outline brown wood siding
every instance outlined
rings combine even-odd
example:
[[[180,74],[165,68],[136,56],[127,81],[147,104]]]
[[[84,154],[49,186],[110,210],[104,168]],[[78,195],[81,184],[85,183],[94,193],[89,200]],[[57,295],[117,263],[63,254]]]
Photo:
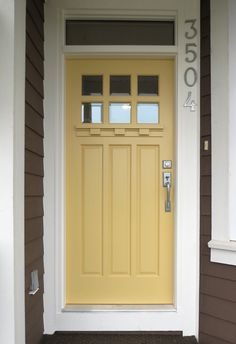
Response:
[[[43,119],[44,113],[43,106],[44,90],[43,86],[44,72],[44,25],[43,0],[27,0],[26,19],[26,65],[25,108],[25,299],[26,321],[26,344],[36,344],[40,343],[43,333],[43,293],[44,289],[43,280],[44,271],[43,258],[43,174],[44,176],[43,163],[44,150],[43,143],[44,132],[43,125]],[[38,269],[40,289],[38,293],[34,296],[29,295],[31,271]]]
[[[201,231],[201,246],[200,281],[200,313],[199,344],[236,344],[236,267],[220,264],[210,263],[210,252],[207,244],[211,238],[211,147],[210,143],[211,139],[211,93],[210,70],[210,0],[201,0],[201,217],[200,221]],[[209,151],[204,151],[203,146],[204,140],[209,140]]]

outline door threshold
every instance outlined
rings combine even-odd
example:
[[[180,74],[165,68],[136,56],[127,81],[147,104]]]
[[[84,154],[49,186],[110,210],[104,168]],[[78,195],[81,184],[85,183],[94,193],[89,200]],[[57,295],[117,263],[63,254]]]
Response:
[[[175,312],[177,311],[175,306],[173,305],[101,305],[94,305],[86,304],[84,305],[65,305],[65,307],[61,310],[64,312],[90,312],[96,311],[98,312],[105,311],[118,312],[116,311],[125,312],[142,312],[146,311],[157,312]]]

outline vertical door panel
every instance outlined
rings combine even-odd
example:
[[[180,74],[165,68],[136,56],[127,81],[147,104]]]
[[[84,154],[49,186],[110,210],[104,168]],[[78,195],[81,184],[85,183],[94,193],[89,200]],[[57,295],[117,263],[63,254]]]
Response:
[[[118,274],[122,275],[126,274],[130,274],[131,258],[131,215],[130,211],[131,207],[131,151],[130,146],[110,146],[110,160],[109,164],[110,176],[110,224],[109,222],[110,230],[110,241],[111,259],[110,257],[111,265],[111,274]]]
[[[138,245],[137,250],[137,274],[158,274],[158,248],[159,242],[158,238],[159,234],[159,155],[158,146],[137,146],[137,199],[138,205],[137,217],[138,221],[137,230],[137,241]]]
[[[82,253],[82,274],[95,274],[100,275],[102,274],[103,254],[103,179],[103,150],[102,146],[94,146],[82,146],[81,173],[81,184],[82,188],[81,197],[82,197],[81,201],[82,209],[81,213],[82,221],[81,227],[82,235],[82,239],[80,249]]]

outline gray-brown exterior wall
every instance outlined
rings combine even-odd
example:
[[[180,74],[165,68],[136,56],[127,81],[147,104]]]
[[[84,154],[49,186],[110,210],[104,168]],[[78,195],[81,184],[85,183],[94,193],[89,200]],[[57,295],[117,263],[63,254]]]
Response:
[[[211,74],[210,69],[210,0],[201,0],[201,201],[201,226],[200,230],[201,234],[200,291],[200,312],[199,316],[200,320],[199,339],[200,344],[236,344],[236,267],[220,264],[210,263],[210,252],[207,244],[211,238],[211,144],[209,151],[203,151],[203,144],[204,140],[211,140],[211,85],[210,78]]]
[[[44,0],[27,0],[26,17],[26,65],[25,108],[25,300],[26,322],[26,344],[38,344],[42,338],[43,332],[43,276],[44,272],[43,259],[43,179],[44,172],[43,165],[44,148],[43,143],[44,132],[43,125],[43,119],[44,115],[43,104],[44,93],[43,89],[44,71]],[[38,269],[40,289],[38,293],[34,296],[29,296],[30,282],[30,271]]]

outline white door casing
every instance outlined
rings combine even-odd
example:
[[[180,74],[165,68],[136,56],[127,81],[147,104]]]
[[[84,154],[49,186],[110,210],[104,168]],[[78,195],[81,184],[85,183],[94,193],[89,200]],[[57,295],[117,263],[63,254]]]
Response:
[[[44,313],[45,333],[52,333],[56,330],[75,331],[183,331],[184,335],[198,335],[199,269],[199,140],[200,135],[199,122],[200,115],[199,96],[199,26],[200,4],[199,0],[190,0],[140,1],[110,1],[108,6],[105,0],[96,1],[74,0],[49,0],[45,5],[45,196],[44,203],[45,215],[44,224],[45,278]],[[168,56],[176,60],[176,162],[176,196],[175,223],[175,304],[171,306],[100,307],[73,309],[69,311],[64,308],[64,272],[65,267],[64,236],[65,232],[64,209],[64,62],[65,56],[113,56],[118,54],[122,56],[150,56],[154,57]],[[174,18],[176,22],[176,45],[171,47],[157,46],[102,46],[64,47],[64,22],[65,18],[102,19],[132,19],[149,20]],[[184,106],[188,97],[191,91],[191,100],[185,105],[191,105],[192,99],[198,106]],[[193,85],[193,79],[195,71],[198,81]],[[195,53],[189,51],[194,49]]]

